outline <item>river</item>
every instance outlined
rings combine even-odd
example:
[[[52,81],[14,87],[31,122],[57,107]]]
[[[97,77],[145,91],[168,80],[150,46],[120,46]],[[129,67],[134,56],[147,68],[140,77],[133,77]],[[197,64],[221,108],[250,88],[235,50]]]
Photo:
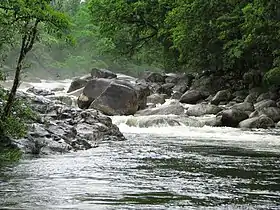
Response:
[[[162,209],[280,209],[280,130],[260,130],[248,131],[231,128],[226,128],[179,126],[175,127],[165,126],[143,128],[137,127],[130,127],[123,123],[122,117],[112,117],[126,137],[128,141],[103,143],[99,147],[84,151],[62,155],[37,158],[26,157],[18,163],[2,167],[0,173],[0,209],[77,209],[81,210],[98,209],[149,209],[153,210]]]

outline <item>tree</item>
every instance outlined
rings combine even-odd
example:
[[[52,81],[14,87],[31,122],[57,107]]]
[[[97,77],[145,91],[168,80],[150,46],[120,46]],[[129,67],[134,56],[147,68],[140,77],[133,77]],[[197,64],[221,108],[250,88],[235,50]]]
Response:
[[[20,83],[20,78],[21,72],[24,67],[24,61],[28,53],[33,49],[34,43],[38,41],[41,30],[46,30],[50,33],[56,32],[58,31],[63,33],[69,26],[69,21],[67,17],[62,13],[55,10],[51,5],[51,0],[35,0],[31,1],[27,0],[14,0],[12,1],[2,1],[0,5],[0,15],[5,17],[6,25],[12,27],[15,34],[21,36],[21,44],[19,56],[17,61],[15,74],[12,88],[10,92],[1,117],[2,121],[5,121],[10,114],[14,102],[17,89]]]
[[[173,1],[149,1],[133,0],[135,1],[121,0],[114,1],[106,0],[91,0],[89,3],[90,10],[92,15],[93,21],[99,28],[102,35],[112,40],[119,52],[123,55],[133,56],[138,53],[144,51],[148,52],[152,48],[157,50],[157,52],[154,51],[150,54],[146,54],[147,57],[152,56],[159,62],[164,63],[165,69],[172,68],[176,68],[179,66],[178,61],[178,53],[177,49],[174,49],[172,45],[173,44],[168,30],[169,26],[165,22],[165,18],[171,8]]]

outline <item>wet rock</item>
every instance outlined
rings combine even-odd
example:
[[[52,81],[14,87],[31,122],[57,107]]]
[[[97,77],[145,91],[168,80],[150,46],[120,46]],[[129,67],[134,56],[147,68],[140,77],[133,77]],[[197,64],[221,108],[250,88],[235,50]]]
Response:
[[[158,107],[152,108],[147,109],[143,110],[137,112],[136,115],[140,116],[153,115],[179,115],[184,114],[184,108],[180,103],[176,102],[172,103],[163,105]]]
[[[68,93],[72,92],[81,88],[85,87],[86,83],[87,85],[88,80],[86,79],[76,78],[78,79],[74,79],[71,83],[69,88],[67,92]]]
[[[203,76],[195,79],[190,89],[193,90],[208,91],[209,93],[209,95],[217,92],[224,89],[231,88],[231,86],[224,77],[220,76],[211,75],[209,76]]]
[[[173,93],[171,97],[171,99],[174,99],[179,100],[182,96],[183,94],[181,92],[177,92],[177,91]]]
[[[226,110],[221,113],[221,120],[222,126],[235,127],[237,127],[240,122],[248,118],[248,114],[245,112],[240,110],[234,109],[228,109],[230,110]]]
[[[256,103],[257,97],[258,99],[259,93],[257,92],[252,92],[254,93],[250,93],[244,100],[244,102],[255,103]]]
[[[166,83],[168,84],[164,84],[159,87],[156,91],[156,93],[163,94],[167,94],[165,95],[171,96],[172,92],[172,88],[174,87],[174,84],[170,83]]]
[[[194,76],[190,74],[185,74],[187,75],[183,74],[185,75],[180,76],[179,80],[176,82],[174,88],[173,86],[173,91],[175,91],[179,92],[184,93],[188,90],[189,90],[189,89],[192,84],[194,77]]]
[[[261,101],[270,99],[273,100],[277,100],[279,98],[279,94],[274,92],[268,92],[260,94],[256,100],[256,102],[260,102]]]
[[[59,87],[51,89],[51,91],[56,92],[61,92],[65,90],[65,88],[63,87]]]
[[[69,106],[75,105],[74,100],[75,102],[75,99],[69,96],[63,95],[59,96],[53,96],[47,97],[48,99],[56,101],[56,100],[61,102]]]
[[[165,103],[166,95],[162,94],[153,94],[147,97],[147,103],[159,104],[163,104]]]
[[[93,108],[101,111],[105,114],[110,115],[127,115],[134,114],[138,109],[139,102],[137,95],[136,90],[129,86],[127,83],[114,80],[99,78],[101,79],[94,79],[88,82],[83,91],[83,94],[80,95],[78,99],[78,106],[83,109],[86,108]]]
[[[57,101],[53,101],[48,99],[36,96],[32,96],[24,93],[20,97],[26,97],[30,101],[32,106],[36,107],[40,112],[41,121],[35,121],[29,125],[29,131],[27,136],[19,141],[17,141],[18,146],[26,153],[43,155],[50,154],[58,154],[72,151],[88,149],[98,146],[101,143],[105,141],[118,141],[125,140],[125,138],[116,125],[114,125],[109,117],[96,110],[83,110],[70,107],[64,104],[57,104]]]
[[[138,110],[141,110],[146,108],[147,102],[147,97],[150,95],[151,91],[148,84],[146,83],[140,82],[136,82],[136,84],[131,87],[136,91],[138,104]]]
[[[280,108],[276,107],[266,107],[259,111],[259,115],[265,115],[272,119],[274,122],[278,122],[280,119]]]
[[[195,104],[199,101],[204,99],[205,97],[202,92],[201,92],[197,90],[190,90],[188,91],[182,95],[181,99],[180,97],[180,102],[183,103],[191,104]]]
[[[221,111],[222,111],[222,108],[219,107],[215,105],[209,104],[196,104],[196,105],[189,107],[186,113],[187,115],[192,116],[200,116],[208,114],[216,114]]]
[[[243,103],[239,103],[232,106],[233,109],[237,109],[243,111],[247,111],[252,112],[256,109],[254,109],[254,105],[252,103],[246,102],[241,102]]]
[[[106,69],[101,69],[93,68],[91,72],[91,77],[94,78],[106,78],[110,79],[117,78],[117,75],[114,73]]]
[[[258,111],[268,107],[275,107],[277,106],[275,101],[268,99],[264,99],[266,100],[263,100],[255,104],[254,103],[255,110],[259,110]]]
[[[158,83],[163,83],[161,84],[165,83],[165,78],[166,78],[163,74],[156,72],[150,72],[150,74],[149,72],[145,78],[144,78],[147,82]]]
[[[226,102],[230,101],[230,100],[232,96],[230,90],[220,90],[222,91],[218,91],[211,101],[211,104],[218,105],[219,105],[220,102]]]
[[[262,116],[250,118],[240,122],[239,125],[240,128],[270,128],[275,127],[274,121],[272,119],[265,115],[260,115]]]
[[[166,83],[171,83],[175,84],[179,81],[180,77],[179,76],[175,74],[170,74],[172,75],[166,75],[165,82]]]
[[[43,96],[55,95],[54,94],[54,92],[48,90],[40,89],[33,87],[32,87],[28,89],[27,90],[28,93],[32,93],[36,95]]]

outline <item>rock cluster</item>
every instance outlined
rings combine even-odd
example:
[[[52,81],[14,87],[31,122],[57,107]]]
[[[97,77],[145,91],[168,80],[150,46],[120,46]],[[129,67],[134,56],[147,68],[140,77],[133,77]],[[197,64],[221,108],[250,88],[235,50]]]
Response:
[[[28,102],[33,110],[38,113],[38,119],[33,123],[28,125],[29,129],[27,136],[22,139],[17,140],[16,142],[21,149],[26,153],[39,154],[44,154],[63,153],[73,151],[89,149],[97,146],[105,141],[118,141],[125,140],[125,138],[116,125],[113,124],[111,118],[94,109],[90,109],[84,110],[69,106],[62,102],[57,100],[52,100],[43,96],[33,95],[19,91],[18,97]]]

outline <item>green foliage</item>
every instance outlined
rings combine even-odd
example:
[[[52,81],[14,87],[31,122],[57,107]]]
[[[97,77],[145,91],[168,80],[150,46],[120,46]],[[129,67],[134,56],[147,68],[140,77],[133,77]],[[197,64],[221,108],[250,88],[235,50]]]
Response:
[[[1,136],[7,136],[13,138],[20,138],[26,135],[27,130],[27,126],[26,123],[31,122],[38,117],[35,115],[37,114],[32,111],[27,102],[19,99],[16,99],[14,103],[11,111],[11,115],[8,116],[4,121],[0,119],[0,126],[2,131]],[[4,106],[7,99],[7,91],[1,88],[0,91],[0,103],[1,101],[0,110],[0,115],[2,115]]]
[[[266,71],[274,66],[279,65],[280,29],[279,12],[279,2],[272,0],[253,0],[247,1],[243,0],[239,1],[233,0],[220,1],[216,0],[205,1],[201,0],[180,0],[176,1],[166,0],[145,1],[137,0],[132,1],[120,0],[113,1],[105,0],[90,0],[89,5],[94,23],[98,25],[102,36],[112,40],[119,52],[136,55],[143,55],[146,60],[153,55],[157,56],[156,60],[160,65],[171,67],[173,71],[180,69],[188,69],[199,70],[206,69],[232,71],[239,75],[251,69],[255,69]],[[157,53],[150,54],[151,49],[157,49]]]
[[[266,73],[264,76],[264,81],[266,85],[271,86],[280,86],[280,67],[277,67],[272,69],[267,72]]]
[[[22,154],[22,153],[19,149],[13,148],[4,148],[0,147],[0,167],[4,164],[5,164],[17,161],[21,158]]]

